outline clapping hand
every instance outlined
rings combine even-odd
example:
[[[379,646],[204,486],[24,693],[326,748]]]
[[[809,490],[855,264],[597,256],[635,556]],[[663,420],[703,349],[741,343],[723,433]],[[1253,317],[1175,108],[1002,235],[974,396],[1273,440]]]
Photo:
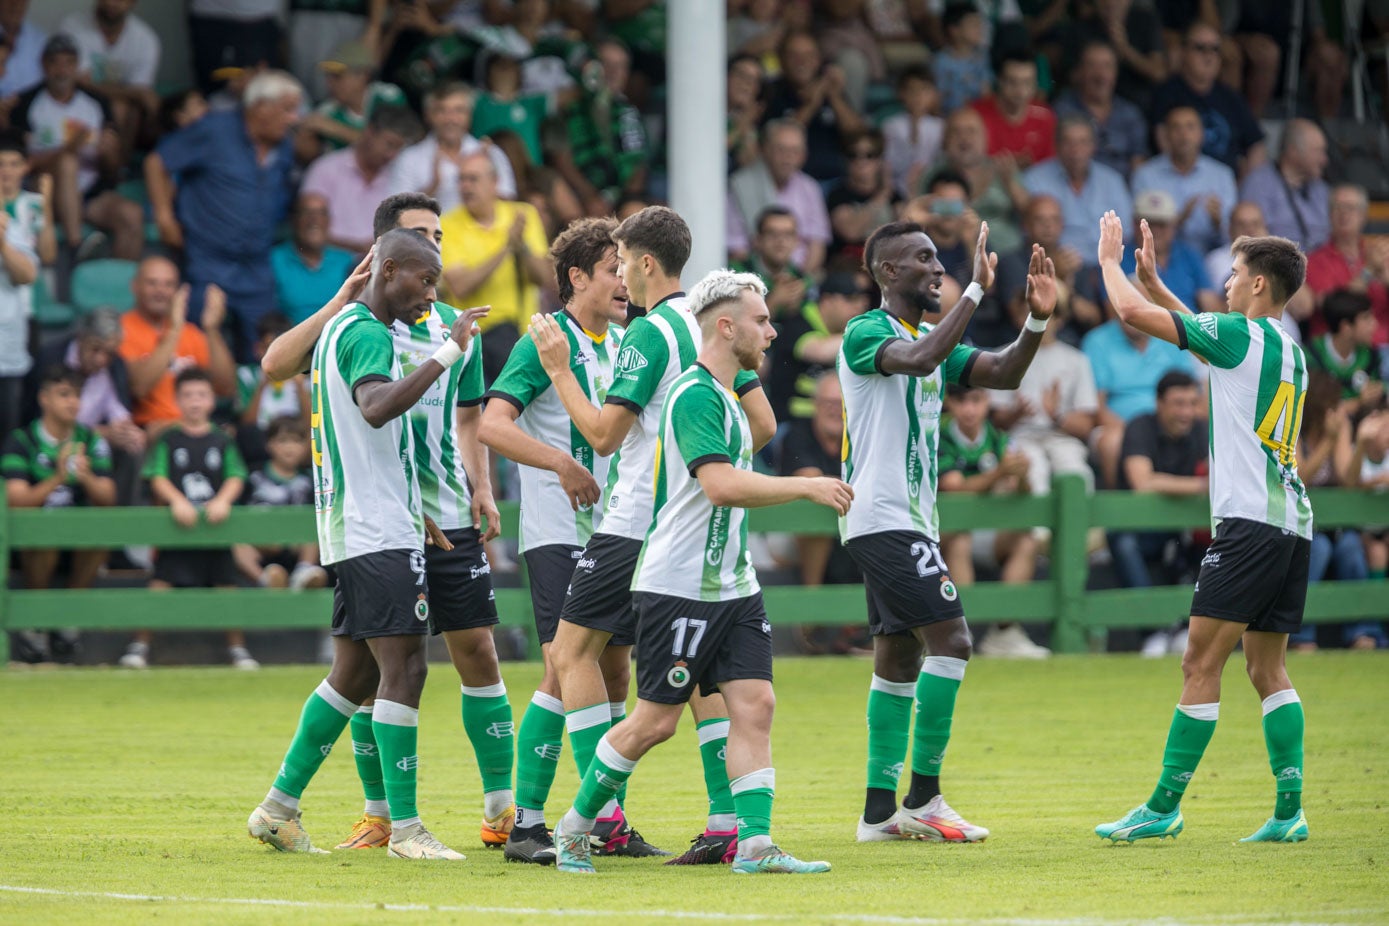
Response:
[[[1047,256],[1041,245],[1034,243],[1029,263],[1025,295],[1030,314],[1038,319],[1049,319],[1057,306],[1057,287],[1056,270],[1053,260]]]
[[[975,251],[973,281],[980,286],[987,292],[993,285],[998,261],[998,255],[987,251],[988,226],[987,222],[981,222]]]
[[[570,368],[570,348],[568,338],[554,319],[547,314],[537,314],[532,316],[531,323],[528,334],[534,342],[543,367],[552,380]]]
[[[1102,265],[1108,262],[1117,264],[1122,261],[1124,245],[1122,223],[1114,211],[1109,210],[1100,218],[1100,235],[1097,251],[1098,261]]]

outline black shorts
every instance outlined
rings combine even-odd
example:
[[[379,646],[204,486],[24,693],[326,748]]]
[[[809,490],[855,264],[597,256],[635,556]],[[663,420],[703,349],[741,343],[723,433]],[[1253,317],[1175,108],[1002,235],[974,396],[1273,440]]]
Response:
[[[876,636],[909,632],[915,627],[964,617],[964,613],[957,589],[940,554],[938,543],[915,531],[893,530],[852,538],[845,546],[863,574],[866,594],[870,633]]]
[[[719,682],[747,679],[772,680],[772,650],[771,629],[760,592],[747,597],[724,602],[705,602],[647,592],[636,592],[633,596],[638,617],[636,650],[638,697],[643,700],[667,704],[683,704],[691,698],[696,681],[705,697],[718,691]]]
[[[237,585],[239,574],[230,550],[231,549],[173,549],[160,551],[155,561],[152,578],[167,583],[176,588],[207,588]]]
[[[593,535],[576,563],[560,614],[560,619],[586,628],[612,634],[609,645],[628,646],[635,644],[636,618],[630,587],[643,542],[635,539],[602,533]]]
[[[349,636],[356,642],[375,637],[421,635],[428,631],[430,611],[424,554],[420,551],[398,549],[363,554],[334,564],[336,579],[332,624],[332,635]]]
[[[542,645],[551,642],[554,638],[565,596],[574,572],[574,567],[582,552],[582,548],[565,544],[553,544],[527,550],[523,554],[527,569],[527,579],[530,591],[538,640]]]
[[[1278,527],[1246,519],[1224,519],[1219,525],[1202,561],[1192,600],[1191,614],[1248,624],[1252,631],[1292,634],[1301,628],[1309,578],[1310,541]]]
[[[426,567],[428,579],[431,633],[438,634],[445,632],[491,626],[499,623],[491,578],[491,568],[477,530],[470,527],[445,532],[454,549],[446,551],[431,545],[426,547]]]

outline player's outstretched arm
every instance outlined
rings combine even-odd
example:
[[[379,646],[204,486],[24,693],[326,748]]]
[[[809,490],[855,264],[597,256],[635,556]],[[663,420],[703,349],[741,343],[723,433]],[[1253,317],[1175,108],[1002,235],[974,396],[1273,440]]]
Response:
[[[960,342],[978,304],[978,300],[965,294],[930,332],[913,342],[898,340],[889,343],[884,350],[880,361],[881,371],[886,374],[929,375],[945,360]],[[993,284],[999,255],[987,251],[988,222],[981,222],[974,259],[973,283],[986,293]]]
[[[1029,263],[1025,297],[1029,310],[1029,319],[1016,340],[1001,351],[980,353],[969,371],[968,380],[970,385],[999,389],[1017,389],[1041,342],[1042,334],[1057,305],[1057,286],[1054,262],[1039,244],[1034,244]]]
[[[594,406],[579,384],[571,369],[568,339],[552,316],[545,314],[534,314],[527,334],[534,341],[540,360],[556,392],[569,416],[594,451],[601,456],[611,455],[621,444],[638,416],[634,411],[622,405],[606,403],[600,407]]]
[[[261,362],[262,369],[273,383],[286,381],[309,368],[314,346],[327,324],[344,307],[357,299],[368,281],[374,253],[374,246],[347,278],[331,300],[309,317],[273,340],[267,349]]]
[[[1172,292],[1158,274],[1156,263],[1156,251],[1152,235],[1146,219],[1141,219],[1140,223],[1141,247],[1135,250],[1136,272],[1140,282],[1155,304],[1165,309],[1182,314],[1194,314]]]
[[[427,359],[414,371],[403,379],[387,381],[375,380],[358,385],[354,391],[353,398],[366,421],[374,428],[379,428],[412,408],[435,381],[447,368],[437,354]],[[455,362],[465,353],[476,329],[476,321],[490,312],[490,305],[468,309],[460,313],[451,330],[451,343],[456,346],[456,354],[449,362]]]
[[[496,396],[489,400],[484,408],[478,430],[478,439],[495,452],[518,464],[556,472],[573,509],[596,504],[601,496],[601,488],[592,474],[570,455],[525,433],[515,422],[522,410],[504,396]]]
[[[775,477],[735,468],[731,463],[724,461],[712,461],[700,465],[695,474],[704,493],[715,506],[751,508],[773,506],[800,499],[807,500],[833,508],[840,515],[847,513],[853,497],[852,487],[835,477]]]
[[[1174,344],[1178,343],[1178,332],[1170,311],[1147,301],[1132,284],[1120,266],[1123,252],[1123,225],[1115,212],[1111,210],[1101,217],[1098,257],[1105,286],[1117,314],[1123,322],[1148,334]]]

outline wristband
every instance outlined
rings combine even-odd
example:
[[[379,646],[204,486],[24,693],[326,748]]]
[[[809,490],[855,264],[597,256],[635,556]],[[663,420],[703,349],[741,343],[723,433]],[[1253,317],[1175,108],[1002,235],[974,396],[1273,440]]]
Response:
[[[444,343],[431,357],[447,370],[463,356],[463,350],[451,336]]]
[[[982,286],[975,282],[971,282],[964,292],[962,297],[973,301],[977,307],[981,302],[985,292]]]
[[[1046,329],[1050,318],[1039,318],[1029,314],[1024,326],[1025,330],[1038,333],[1043,333]]]

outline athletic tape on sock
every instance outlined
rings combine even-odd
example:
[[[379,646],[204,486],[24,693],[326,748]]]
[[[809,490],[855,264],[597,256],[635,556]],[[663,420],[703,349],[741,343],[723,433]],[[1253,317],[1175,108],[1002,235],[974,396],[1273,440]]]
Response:
[[[894,696],[910,698],[914,696],[916,682],[892,682],[873,674],[869,690],[880,692]]]
[[[626,716],[626,701],[615,701],[608,704],[611,719],[615,721]]]
[[[771,768],[764,768],[733,779],[730,783],[730,792],[735,795],[751,790],[765,789],[771,791],[775,791],[775,770]]]
[[[1300,703],[1300,698],[1295,689],[1290,688],[1276,692],[1262,701],[1262,715],[1267,715],[1275,710],[1288,704]]]
[[[464,685],[460,685],[463,696],[479,698],[492,698],[506,696],[506,688],[504,682],[499,682],[493,685],[477,687],[471,687]]]
[[[952,657],[928,656],[923,659],[921,673],[959,681],[963,680],[967,665],[967,660]]]
[[[611,721],[609,705],[605,702],[586,707],[567,713],[565,717],[566,729],[571,733],[591,728],[600,725],[609,725]]]
[[[315,693],[323,700],[340,713],[349,718],[357,711],[358,706],[333,689],[326,678],[315,688]]]
[[[549,712],[563,716],[564,710],[562,701],[547,694],[537,691],[532,696],[531,703]]]
[[[1189,705],[1177,704],[1177,710],[1193,720],[1213,722],[1218,720],[1219,708],[1219,702]]]
[[[595,752],[595,758],[608,767],[616,771],[631,773],[637,764],[636,760],[630,760],[620,754],[610,743],[606,734],[598,743]]]
[[[701,746],[721,738],[727,738],[731,723],[726,719],[706,721],[696,727],[698,741]]]
[[[364,714],[370,716],[373,714],[373,704],[365,704],[358,707],[357,708],[355,713],[360,714]]]
[[[375,703],[374,719],[393,726],[418,727],[419,710],[396,702],[378,699]]]

